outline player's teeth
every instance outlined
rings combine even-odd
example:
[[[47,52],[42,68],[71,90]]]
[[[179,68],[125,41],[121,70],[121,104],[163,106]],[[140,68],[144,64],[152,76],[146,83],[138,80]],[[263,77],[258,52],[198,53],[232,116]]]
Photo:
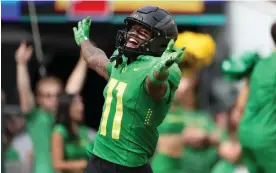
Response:
[[[131,41],[137,44],[137,41],[135,39],[131,38],[130,37],[130,41]]]

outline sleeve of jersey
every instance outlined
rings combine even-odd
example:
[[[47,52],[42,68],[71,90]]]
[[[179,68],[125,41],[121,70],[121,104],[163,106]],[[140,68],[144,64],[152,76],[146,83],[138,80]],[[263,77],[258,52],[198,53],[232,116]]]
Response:
[[[226,60],[222,63],[222,70],[226,79],[233,80],[239,80],[250,75],[254,67],[258,61],[261,58],[257,52],[246,52],[240,56],[233,56]]]
[[[60,125],[56,125],[54,128],[54,132],[56,132],[60,134],[62,134],[60,135],[64,138],[62,139],[66,139],[68,135],[67,136],[67,131],[64,126],[59,124]]]
[[[181,78],[181,72],[177,64],[173,64],[169,69],[168,72],[169,70],[168,84],[167,82],[168,88],[164,97],[164,98],[168,98],[170,94],[172,91],[172,89],[176,90],[180,82]],[[174,87],[171,87],[172,86]]]

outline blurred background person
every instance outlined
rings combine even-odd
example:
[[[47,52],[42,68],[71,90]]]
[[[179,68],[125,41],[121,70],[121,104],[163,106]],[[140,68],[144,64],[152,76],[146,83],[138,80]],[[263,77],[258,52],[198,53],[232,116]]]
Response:
[[[20,109],[17,105],[10,105],[6,104],[6,96],[4,91],[2,89],[2,100],[1,104],[2,110],[1,109],[2,115],[2,124],[4,128],[2,129],[3,135],[2,134],[3,140],[2,139],[3,147],[3,152],[4,157],[2,158],[4,162],[3,167],[5,171],[13,173],[17,172],[24,173],[28,173],[31,171],[32,163],[32,146],[31,141],[28,135],[25,130],[25,122]]]
[[[180,97],[175,97],[171,108],[169,112],[163,122],[158,127],[159,137],[157,147],[154,155],[151,161],[151,165],[154,173],[166,173],[164,172],[177,173],[184,172],[183,165],[181,161],[183,151],[184,143],[182,136],[182,132],[184,128],[184,112],[182,108],[178,106],[179,102],[176,98]],[[176,93],[177,95],[181,88],[176,89]],[[183,81],[181,79],[180,86]],[[194,136],[192,137],[196,138],[199,136]]]
[[[231,58],[225,61],[222,65],[224,72],[229,79],[239,80],[244,78],[248,81],[247,83],[249,92],[247,92],[248,98],[240,124],[238,134],[242,151],[242,155],[241,159],[243,164],[247,167],[250,173],[259,172],[263,172],[267,173],[276,171],[275,162],[276,157],[275,152],[275,129],[273,123],[276,107],[274,103],[275,97],[275,86],[276,72],[275,51],[273,50],[271,55],[266,58],[260,58],[257,53],[248,53],[239,58]],[[276,23],[274,23],[271,28],[271,37],[275,43]]]
[[[17,66],[17,84],[19,96],[20,106],[22,111],[26,118],[26,124],[27,130],[32,140],[33,145],[34,157],[34,173],[41,173],[53,173],[54,171],[52,167],[50,153],[50,139],[54,122],[55,117],[54,117],[56,106],[57,100],[57,96],[62,90],[62,84],[60,80],[54,77],[47,77],[43,78],[39,81],[37,85],[36,90],[37,97],[34,96],[30,85],[30,79],[27,64],[30,59],[32,55],[33,48],[22,42],[17,50],[15,55]],[[36,106],[35,101],[36,101],[38,106]]]
[[[3,156],[5,171],[9,173],[17,173],[15,172],[23,173],[27,173],[27,171],[30,171],[27,166],[30,166],[30,161],[33,161],[25,155],[24,159],[21,155],[21,152],[22,148],[16,148],[15,141],[17,135],[21,133],[21,132],[24,128],[24,119],[20,114],[20,113],[15,110],[13,111],[9,111],[5,110],[2,112],[3,120],[3,127],[4,125],[3,132],[2,140],[3,144],[3,150],[4,158]],[[5,106],[4,109],[8,109]]]
[[[20,161],[20,157],[18,152],[15,149],[12,144],[13,139],[16,134],[17,130],[18,127],[16,126],[14,121],[14,117],[8,116],[10,117],[5,117],[4,126],[5,124],[4,130],[3,128],[4,133],[2,138],[3,142],[3,148],[5,168],[7,168],[4,170],[9,170],[5,172],[9,172],[14,173],[17,171],[20,171],[20,168],[22,168]]]
[[[17,133],[13,140],[13,146],[18,153],[23,166],[22,170],[24,173],[28,173],[32,172],[33,168],[34,161],[32,140],[31,140],[30,136],[27,132],[26,129],[26,125],[24,117],[23,118],[22,114],[19,121],[23,121],[20,123],[24,124],[24,129],[23,129]]]
[[[93,143],[92,138],[89,139],[89,127],[82,125],[83,119],[83,113],[84,109],[82,99],[80,95],[76,94],[68,94],[64,93],[59,96],[59,100],[57,112],[57,119],[56,124],[54,128],[52,139],[52,155],[53,165],[56,172],[63,172],[82,173],[87,164],[88,156],[89,152],[92,151]]]
[[[209,172],[211,168],[215,163],[217,159],[216,144],[222,139],[223,135],[222,131],[218,128],[210,115],[199,109],[198,104],[198,94],[197,96],[200,74],[200,70],[212,63],[216,49],[216,45],[212,37],[208,34],[188,32],[185,32],[179,36],[176,47],[183,45],[187,47],[187,61],[181,64],[184,70],[181,84],[178,89],[179,93],[174,97],[181,97],[177,100],[181,100],[179,105],[183,110],[184,127],[183,134],[187,137],[183,139],[185,143],[181,161],[185,172],[194,173],[200,173]]]
[[[252,173],[260,171],[266,173],[272,173],[276,171],[276,147],[276,130],[275,125],[276,121],[275,117],[276,113],[276,104],[275,100],[276,96],[276,92],[275,88],[276,84],[276,53],[274,48],[271,54],[266,58],[259,60],[253,68],[252,73],[249,78],[249,92],[248,101],[245,108],[239,128],[238,136],[242,147],[243,156],[243,160],[247,160],[248,168]],[[276,21],[271,28],[271,35],[275,45],[276,45]],[[254,165],[255,167],[250,166]]]
[[[195,168],[200,172],[204,171],[208,172],[212,165],[210,164],[206,164],[206,162],[211,161],[212,163],[212,158],[203,158],[197,166],[191,165],[196,163],[199,158],[194,157],[199,156],[203,157],[203,152],[197,153],[194,151],[206,151],[206,141],[215,138],[211,136],[211,132],[214,132],[214,123],[209,116],[197,110],[196,109],[196,89],[199,72],[201,68],[209,65],[212,61],[215,51],[215,43],[211,36],[207,34],[187,32],[179,34],[175,47],[188,47],[183,61],[180,65],[183,72],[183,76],[182,78],[174,99],[174,103],[169,113],[166,118],[158,128],[161,134],[159,138],[157,152],[152,160],[153,170],[160,173],[167,172],[189,172],[193,171],[196,172]],[[213,154],[213,163],[215,160],[217,155]],[[215,152],[215,148],[211,149]],[[191,162],[188,161],[193,158]]]
[[[249,89],[248,82],[245,82],[245,83],[240,89],[239,95],[234,106],[229,109],[226,113],[226,123],[225,130],[227,130],[228,134],[227,138],[226,140],[221,142],[218,146],[218,151],[220,158],[220,160],[214,166],[211,171],[211,173],[245,173],[243,172],[248,173],[248,171],[247,167],[243,164],[242,159],[242,151],[241,146],[238,140],[237,131],[243,112],[244,109],[247,102]]]
[[[34,173],[41,173],[45,172],[49,173],[54,172],[51,160],[51,146],[50,146],[53,127],[54,127],[55,118],[57,102],[57,96],[61,93],[63,89],[62,82],[57,78],[52,76],[46,77],[41,78],[37,84],[36,89],[36,98],[33,94],[30,84],[30,79],[28,71],[27,64],[30,59],[32,55],[32,47],[27,45],[26,43],[22,42],[16,52],[15,56],[17,64],[17,84],[21,109],[25,117],[27,130],[32,140],[33,145],[34,157]],[[78,72],[73,73],[66,86],[66,91],[71,92],[79,92],[79,88],[82,87],[86,72],[86,66],[81,60],[75,70]]]

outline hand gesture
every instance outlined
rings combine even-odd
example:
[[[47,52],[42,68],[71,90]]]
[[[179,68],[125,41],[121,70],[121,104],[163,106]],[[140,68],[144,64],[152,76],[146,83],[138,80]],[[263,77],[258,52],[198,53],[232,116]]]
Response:
[[[27,64],[31,57],[33,52],[33,47],[31,46],[26,46],[28,45],[24,42],[22,42],[18,48],[15,53],[15,58],[17,63],[26,64]]]
[[[77,45],[80,45],[84,40],[88,40],[89,38],[90,26],[91,22],[91,18],[89,17],[88,17],[84,19],[83,20],[78,22],[78,28],[74,27],[73,29],[75,41],[76,41]]]
[[[175,49],[174,46],[175,41],[172,38],[168,44],[167,48],[166,49],[162,55],[161,58],[160,62],[155,66],[155,71],[161,73],[167,71],[167,70],[172,64],[176,62],[176,63],[180,63],[182,60],[184,56],[184,52],[185,48],[179,49]]]

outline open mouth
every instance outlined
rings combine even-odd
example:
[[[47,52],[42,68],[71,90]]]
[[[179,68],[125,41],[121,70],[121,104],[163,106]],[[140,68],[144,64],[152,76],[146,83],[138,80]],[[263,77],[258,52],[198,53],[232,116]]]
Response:
[[[126,46],[132,48],[137,48],[139,46],[139,42],[134,38],[130,37],[127,42]]]

